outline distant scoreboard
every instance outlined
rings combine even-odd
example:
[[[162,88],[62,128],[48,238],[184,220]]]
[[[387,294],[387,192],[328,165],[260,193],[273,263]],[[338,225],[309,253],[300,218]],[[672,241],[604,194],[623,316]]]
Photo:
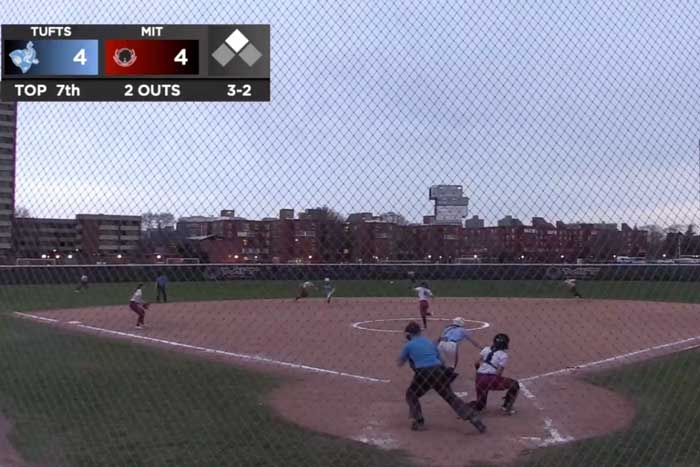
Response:
[[[0,84],[0,98],[5,101],[270,101],[270,25],[6,25],[2,25],[2,72]]]

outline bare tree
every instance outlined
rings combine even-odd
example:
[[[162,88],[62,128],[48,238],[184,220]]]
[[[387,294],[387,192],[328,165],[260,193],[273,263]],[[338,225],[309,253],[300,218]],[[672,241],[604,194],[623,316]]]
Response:
[[[175,218],[173,214],[167,212],[159,213],[147,212],[142,214],[142,230],[155,229],[160,229],[165,227],[174,226],[175,222]]]
[[[323,206],[315,208],[306,211],[312,213],[311,217],[315,220],[327,222],[336,222],[341,223],[345,222],[345,217],[341,214],[335,210],[327,206]]]
[[[323,206],[306,211],[313,220],[317,221],[319,230],[318,234],[320,253],[324,261],[329,262],[334,262],[341,261],[344,256],[344,251],[348,246],[348,238],[344,229],[345,218],[342,214],[327,206]]]

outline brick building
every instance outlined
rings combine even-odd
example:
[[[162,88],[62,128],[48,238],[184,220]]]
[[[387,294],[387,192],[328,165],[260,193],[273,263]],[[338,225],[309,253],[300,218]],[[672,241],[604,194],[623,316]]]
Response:
[[[188,217],[179,218],[176,224],[176,231],[185,237],[206,236],[210,234],[210,224],[213,218],[212,217],[198,216],[192,216]]]
[[[346,230],[348,238],[349,250],[348,260],[358,262],[368,262],[385,261],[398,259],[402,232],[403,228],[397,224],[380,220],[371,219],[366,221],[350,223],[346,224]]]
[[[14,225],[15,241],[15,250],[17,258],[39,258],[45,257],[56,259],[56,256],[68,258],[69,254],[73,258],[78,256],[80,246],[77,239],[77,230],[78,224],[76,220],[72,219],[17,218]]]
[[[141,257],[141,216],[130,216],[95,214],[78,214],[76,218],[77,224],[77,241],[78,247],[83,256],[98,261],[114,262],[116,260],[136,259]]]
[[[179,219],[177,230],[186,233],[196,233],[189,237],[201,239],[209,236],[222,241],[206,240],[210,243],[217,243],[216,249],[209,252],[212,262],[274,262],[278,263],[321,262],[373,262],[396,261],[450,262],[466,259],[489,262],[573,262],[580,258],[589,261],[611,261],[615,255],[644,256],[647,249],[647,232],[630,228],[624,223],[619,231],[616,224],[575,223],[569,224],[558,222],[554,225],[542,218],[534,217],[529,226],[511,217],[503,218],[500,226],[483,227],[483,220],[475,216],[463,226],[440,223],[400,225],[368,212],[351,214],[345,224],[328,217],[328,213],[322,209],[305,210],[298,219],[290,218],[291,210],[284,210],[279,218],[268,218],[261,220],[221,217],[200,217]]]
[[[0,102],[0,262],[9,263],[13,261],[13,238],[12,231],[15,207],[15,167],[16,145],[17,111],[16,103]]]
[[[214,217],[194,217],[182,218],[178,221],[177,230],[190,239],[201,242],[203,238],[211,236],[225,241],[218,244],[215,249],[210,251],[210,262],[273,262],[277,263],[300,262],[321,262],[320,222],[313,218],[313,212],[302,215],[303,219],[294,219],[289,217],[294,211],[285,209],[280,212],[281,218],[268,218],[261,220],[250,220],[242,218]],[[215,243],[212,239],[206,243]]]
[[[57,259],[61,263],[77,262],[91,264],[98,262],[135,262],[142,261],[141,240],[141,217],[94,214],[78,214],[75,219],[19,218],[15,220],[16,236],[14,242],[15,253],[18,258],[40,258],[44,257]]]

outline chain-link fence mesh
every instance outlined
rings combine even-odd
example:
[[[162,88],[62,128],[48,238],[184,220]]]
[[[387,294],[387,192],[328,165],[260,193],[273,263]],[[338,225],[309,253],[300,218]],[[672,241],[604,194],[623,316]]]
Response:
[[[8,1],[0,9],[2,24],[271,24],[271,102],[256,103],[0,103],[0,296],[3,312],[0,322],[0,465],[349,466],[506,464],[540,466],[699,466],[697,397],[699,326],[700,239],[694,226],[700,202],[700,130],[697,123],[700,7],[688,2],[523,2],[518,4],[445,2],[162,2]]]

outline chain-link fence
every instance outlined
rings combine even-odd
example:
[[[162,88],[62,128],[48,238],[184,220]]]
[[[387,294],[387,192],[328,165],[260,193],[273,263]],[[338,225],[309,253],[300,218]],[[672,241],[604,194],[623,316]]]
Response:
[[[0,6],[2,24],[269,24],[271,29],[271,102],[261,103],[0,103],[0,366],[0,465],[73,466],[386,466],[390,465],[699,466],[697,396],[700,331],[700,236],[694,231],[700,200],[700,130],[697,123],[700,7],[690,3],[523,2],[518,4],[446,2],[157,2],[9,1]]]

